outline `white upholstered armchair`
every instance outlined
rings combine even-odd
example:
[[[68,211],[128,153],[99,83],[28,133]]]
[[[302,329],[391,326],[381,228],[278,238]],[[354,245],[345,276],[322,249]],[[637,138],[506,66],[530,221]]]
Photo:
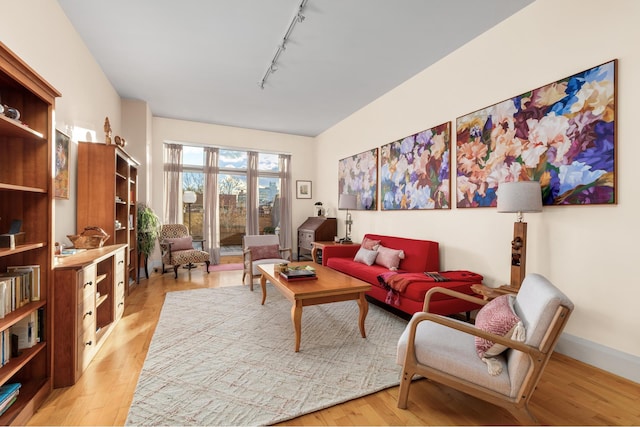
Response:
[[[417,374],[507,409],[520,423],[529,424],[538,423],[527,407],[531,397],[573,308],[572,302],[543,276],[530,273],[525,279],[517,296],[505,295],[489,302],[442,288],[435,288],[426,293],[425,308],[434,293],[440,292],[486,305],[477,313],[476,326],[431,313],[421,312],[414,314],[398,343],[397,363],[403,365],[398,401],[398,408],[406,408],[409,390],[413,376]],[[481,337],[489,341],[486,346]],[[506,349],[501,353],[500,345]],[[507,333],[499,332],[500,327]]]
[[[261,264],[274,264],[288,262],[291,260],[292,254],[291,248],[280,248],[279,236],[271,234],[264,235],[247,235],[243,236],[243,262],[244,266],[242,279],[244,284],[246,275],[250,277],[250,290],[253,291],[253,279],[260,276],[257,266]]]

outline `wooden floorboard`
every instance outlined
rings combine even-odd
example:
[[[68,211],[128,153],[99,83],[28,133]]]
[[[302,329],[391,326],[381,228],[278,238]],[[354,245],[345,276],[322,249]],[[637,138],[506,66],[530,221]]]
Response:
[[[191,289],[235,286],[241,283],[242,271],[229,271],[205,273],[202,267],[196,270],[180,270],[178,279],[173,279],[173,272],[164,274],[153,273],[148,280],[143,280],[137,288],[126,300],[125,314],[77,384],[71,387],[54,390],[37,413],[33,416],[27,425],[124,425],[137,383],[159,316],[166,292]],[[640,425],[640,385],[556,353],[552,357],[531,400],[531,410],[543,425]],[[504,410],[454,390],[423,379],[413,382],[407,411],[396,408],[397,386],[392,388],[285,422],[280,425],[507,425],[516,423],[510,414]],[[239,260],[223,260],[235,263]]]

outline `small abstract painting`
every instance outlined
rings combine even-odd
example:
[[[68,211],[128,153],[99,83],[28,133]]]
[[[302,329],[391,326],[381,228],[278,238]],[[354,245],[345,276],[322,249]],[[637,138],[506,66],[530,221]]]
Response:
[[[378,149],[376,148],[339,160],[338,168],[338,194],[353,194],[357,196],[357,210],[377,210],[377,178],[378,156]]]
[[[451,121],[396,141],[381,147],[381,201],[383,210],[449,209],[451,204],[450,195],[450,135]]]
[[[543,205],[616,204],[615,177],[616,59],[608,62],[462,117],[457,119],[457,177],[457,204],[458,208],[496,206],[496,192],[500,182],[534,180],[541,182]]]

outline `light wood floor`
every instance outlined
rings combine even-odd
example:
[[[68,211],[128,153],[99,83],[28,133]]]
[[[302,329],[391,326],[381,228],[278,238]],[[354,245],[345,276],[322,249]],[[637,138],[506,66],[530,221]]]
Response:
[[[77,384],[63,389],[55,389],[48,399],[27,425],[124,425],[138,379],[162,306],[166,292],[198,288],[231,286],[240,285],[242,273],[238,271],[219,272],[207,274],[201,268],[192,271],[180,270],[178,280],[174,279],[172,273],[152,275],[149,280],[142,280],[139,286],[127,299],[124,316]],[[620,378],[556,353],[552,358],[531,401],[532,411],[544,425],[640,425],[640,385]],[[412,385],[408,410],[396,409],[397,387],[392,388],[283,423],[283,425],[499,425],[512,424],[516,421],[505,411],[450,389],[425,380],[418,380]]]

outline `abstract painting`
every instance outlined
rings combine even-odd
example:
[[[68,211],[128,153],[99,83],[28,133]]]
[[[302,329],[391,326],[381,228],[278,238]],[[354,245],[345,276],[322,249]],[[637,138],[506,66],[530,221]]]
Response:
[[[383,210],[450,209],[450,135],[451,121],[443,124],[396,141],[381,147],[381,201]]]
[[[616,204],[615,179],[616,60],[605,63],[457,119],[457,177],[457,206],[461,208],[470,207],[496,206],[496,192],[500,182],[534,180],[541,182],[543,205]]]
[[[338,168],[338,194],[353,194],[357,196],[357,206],[356,210],[377,210],[377,181],[378,149],[376,148],[339,160]]]
[[[54,156],[55,160],[54,181],[54,197],[57,199],[69,199],[69,153],[70,137],[56,129],[55,146],[55,151]]]

